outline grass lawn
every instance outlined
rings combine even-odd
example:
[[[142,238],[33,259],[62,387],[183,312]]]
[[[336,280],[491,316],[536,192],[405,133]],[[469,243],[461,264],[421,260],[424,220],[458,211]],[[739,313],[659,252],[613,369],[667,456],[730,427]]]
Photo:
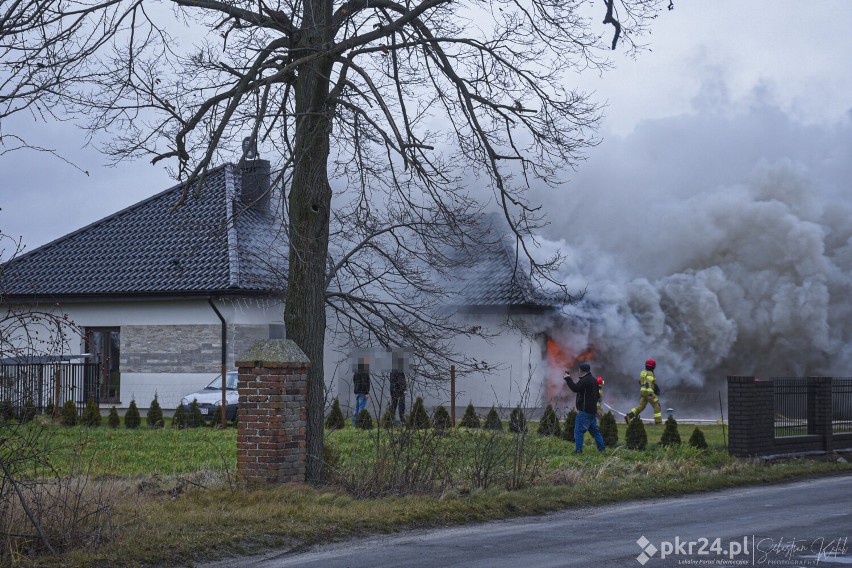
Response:
[[[61,449],[51,461],[63,474],[78,475],[82,464],[97,488],[113,493],[114,520],[108,531],[100,531],[97,539],[78,538],[69,550],[56,557],[42,556],[35,560],[19,555],[16,564],[47,566],[128,566],[167,565],[261,551],[270,547],[286,548],[406,529],[535,514],[578,505],[591,495],[598,504],[637,498],[636,485],[643,485],[642,497],[661,496],[751,484],[777,482],[804,476],[849,473],[852,465],[836,460],[791,459],[779,462],[734,459],[726,454],[722,426],[700,425],[711,450],[704,452],[686,445],[670,448],[657,446],[664,426],[647,425],[649,447],[643,451],[626,450],[623,445],[625,425],[619,424],[619,445],[602,454],[593,450],[574,456],[573,444],[558,438],[536,436],[534,422],[525,441],[525,455],[530,456],[525,473],[509,491],[506,477],[495,477],[494,483],[478,483],[488,463],[485,441],[493,440],[512,448],[518,438],[507,433],[491,438],[483,431],[455,431],[450,436],[416,440],[406,456],[376,451],[376,432],[348,428],[326,434],[332,483],[322,486],[288,485],[244,491],[233,484],[236,456],[236,429],[139,430],[45,426],[49,447]],[[423,476],[425,491],[387,491],[375,481],[405,458],[407,476]],[[685,443],[695,425],[681,424],[679,430]],[[430,460],[416,454],[426,448],[433,453]]]

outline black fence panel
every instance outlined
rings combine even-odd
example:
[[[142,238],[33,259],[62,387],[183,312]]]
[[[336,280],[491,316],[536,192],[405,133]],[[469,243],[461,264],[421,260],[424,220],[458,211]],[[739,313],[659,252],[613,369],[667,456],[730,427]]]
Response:
[[[773,378],[775,419],[774,426],[775,437],[801,436],[808,434],[808,396],[809,382],[807,378]]]
[[[843,378],[834,378],[832,384],[832,419],[833,429],[834,433],[852,432],[852,378],[845,377]]]
[[[44,412],[45,408],[52,404],[63,406],[67,400],[74,401],[78,409],[78,414],[81,414],[88,400],[93,399],[96,403],[100,403],[99,374],[99,363],[90,361],[81,363],[58,361],[42,363],[0,363],[0,401],[10,406],[15,413],[19,414],[25,406],[33,405],[38,413]]]

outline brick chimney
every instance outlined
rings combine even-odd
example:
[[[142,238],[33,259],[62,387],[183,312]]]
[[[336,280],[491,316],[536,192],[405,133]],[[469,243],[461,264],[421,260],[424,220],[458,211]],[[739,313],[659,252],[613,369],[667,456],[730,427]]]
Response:
[[[262,210],[268,209],[270,201],[270,164],[269,160],[255,159],[243,161],[240,166],[240,179],[241,183],[240,200],[245,206]]]

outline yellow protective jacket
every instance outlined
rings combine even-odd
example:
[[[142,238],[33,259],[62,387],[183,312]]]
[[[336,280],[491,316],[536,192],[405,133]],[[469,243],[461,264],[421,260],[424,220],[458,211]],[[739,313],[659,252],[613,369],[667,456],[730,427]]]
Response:
[[[656,379],[653,371],[647,370],[643,370],[640,374],[639,383],[640,381],[640,393],[652,397],[654,396],[654,387]]]

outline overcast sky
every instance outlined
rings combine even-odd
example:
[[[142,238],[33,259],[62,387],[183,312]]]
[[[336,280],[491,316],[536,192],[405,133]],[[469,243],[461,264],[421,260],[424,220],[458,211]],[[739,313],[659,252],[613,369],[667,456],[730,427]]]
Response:
[[[852,36],[845,27],[852,19],[852,2],[841,0],[826,2],[777,1],[771,3],[724,0],[675,0],[675,10],[662,12],[649,39],[652,49],[634,61],[615,54],[616,68],[601,77],[586,75],[577,79],[577,84],[596,92],[596,98],[609,104],[601,133],[604,138],[602,146],[589,154],[605,151],[608,140],[631,133],[645,120],[699,114],[721,96],[740,101],[761,91],[797,120],[827,124],[850,120],[852,104]],[[9,126],[27,133],[33,141],[63,153],[91,175],[87,175],[47,154],[17,152],[0,157],[0,232],[22,239],[27,249],[33,249],[173,185],[162,166],[152,166],[144,160],[106,168],[106,159],[91,148],[83,148],[83,134],[70,124],[46,125],[20,116]],[[666,164],[648,164],[649,168],[660,169]]]

